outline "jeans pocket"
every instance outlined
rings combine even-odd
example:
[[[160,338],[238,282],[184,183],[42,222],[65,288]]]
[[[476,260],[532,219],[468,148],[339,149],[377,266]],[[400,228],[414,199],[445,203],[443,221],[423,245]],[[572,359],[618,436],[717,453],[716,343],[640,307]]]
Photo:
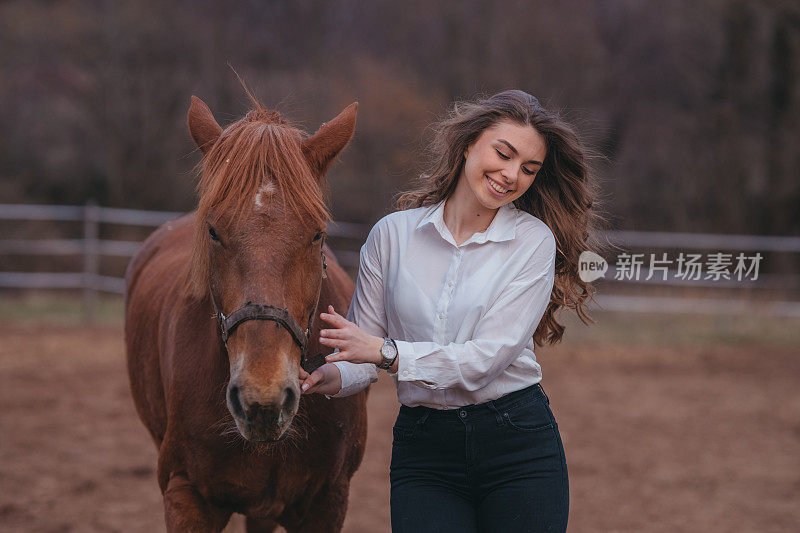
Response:
[[[409,442],[418,432],[421,426],[428,417],[427,411],[420,416],[416,416],[401,409],[401,410],[392,429],[393,439],[393,444],[403,444]]]
[[[409,428],[395,426],[392,428],[393,438],[393,444],[401,444],[405,443],[410,440],[414,435],[415,431],[415,427]]]
[[[554,421],[550,414],[548,407],[541,398],[536,397],[528,401],[521,402],[504,410],[502,413],[505,424],[513,430],[520,432],[533,432],[545,430],[554,427]]]

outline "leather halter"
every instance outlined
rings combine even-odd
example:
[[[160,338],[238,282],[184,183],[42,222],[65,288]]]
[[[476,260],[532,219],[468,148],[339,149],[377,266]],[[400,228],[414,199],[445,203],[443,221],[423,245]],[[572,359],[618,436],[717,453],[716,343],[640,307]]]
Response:
[[[213,293],[209,286],[209,292],[221,333],[222,340],[227,351],[227,342],[234,330],[242,323],[249,320],[271,320],[276,322],[276,327],[283,326],[291,335],[295,342],[301,348],[301,366],[306,372],[311,373],[325,363],[324,357],[321,352],[309,358],[307,352],[316,306],[309,316],[307,328],[303,331],[287,309],[270,305],[248,302],[238,309],[226,316],[221,312],[214,299]],[[326,271],[327,267],[324,252],[322,252],[322,278],[327,279]]]

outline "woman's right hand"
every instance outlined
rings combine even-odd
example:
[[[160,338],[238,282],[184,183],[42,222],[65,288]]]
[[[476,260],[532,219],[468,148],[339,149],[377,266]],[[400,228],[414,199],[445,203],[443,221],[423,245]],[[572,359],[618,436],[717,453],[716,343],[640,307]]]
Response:
[[[321,394],[333,395],[337,393],[341,390],[341,374],[337,366],[332,363],[326,363],[310,374],[300,367],[299,375],[302,394],[322,393]]]

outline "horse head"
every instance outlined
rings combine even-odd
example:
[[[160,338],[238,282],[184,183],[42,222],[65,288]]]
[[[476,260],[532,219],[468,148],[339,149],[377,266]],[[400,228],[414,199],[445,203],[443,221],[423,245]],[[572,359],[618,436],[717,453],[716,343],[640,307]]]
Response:
[[[188,130],[202,153],[202,170],[198,186],[199,201],[195,222],[192,258],[187,268],[186,286],[189,297],[214,306],[223,326],[220,334],[227,353],[230,373],[225,401],[240,434],[249,441],[276,441],[285,437],[298,410],[300,398],[298,372],[304,347],[296,332],[310,332],[322,285],[322,253],[326,224],[332,219],[325,205],[325,173],[332,161],[349,142],[354,132],[357,103],[352,104],[310,136],[288,123],[277,111],[267,109],[253,99],[254,109],[222,130],[207,105],[194,95],[188,113]],[[279,310],[280,319],[240,311],[244,308]],[[238,310],[241,319],[226,331],[224,319]]]

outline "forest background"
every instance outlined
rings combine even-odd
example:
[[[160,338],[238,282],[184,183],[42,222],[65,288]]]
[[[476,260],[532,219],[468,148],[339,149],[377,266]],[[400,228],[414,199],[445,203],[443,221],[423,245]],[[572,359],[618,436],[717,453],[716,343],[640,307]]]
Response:
[[[335,219],[369,224],[394,209],[390,199],[419,173],[431,123],[456,99],[486,95],[512,87],[528,91],[574,124],[587,145],[602,154],[593,163],[603,191],[602,206],[615,229],[782,235],[800,234],[799,125],[800,3],[756,0],[642,2],[634,0],[575,0],[548,2],[300,0],[295,2],[152,0],[131,2],[76,0],[68,1],[5,1],[0,7],[0,202],[80,204],[90,200],[104,206],[189,211],[195,204],[193,169],[199,158],[185,126],[190,94],[204,98],[223,125],[241,117],[250,105],[230,66],[239,72],[259,99],[312,132],[354,100],[359,102],[357,133],[330,176]]]

